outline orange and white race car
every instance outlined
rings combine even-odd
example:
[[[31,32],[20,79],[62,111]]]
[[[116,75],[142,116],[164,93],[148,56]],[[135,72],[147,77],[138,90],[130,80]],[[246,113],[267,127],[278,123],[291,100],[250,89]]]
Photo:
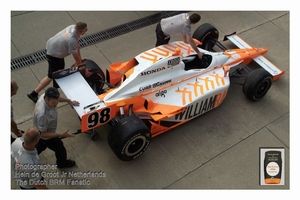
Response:
[[[264,48],[253,48],[234,33],[224,37],[224,40],[231,40],[238,48],[234,49],[226,49],[218,40],[219,34],[218,29],[207,23],[197,28],[193,35],[200,51],[205,53],[201,61],[191,46],[182,41],[178,41],[156,47],[143,52],[126,62],[119,62],[111,64],[105,75],[98,65],[91,60],[84,60],[85,66],[93,75],[86,78],[81,66],[75,66],[55,73],[54,77],[65,95],[71,99],[77,99],[81,105],[74,107],[81,120],[81,132],[87,132],[108,123],[112,126],[108,136],[109,145],[117,157],[124,161],[133,160],[142,154],[148,147],[152,138],[193,119],[219,106],[225,98],[231,82],[230,77],[237,77],[243,79],[242,90],[246,97],[254,101],[262,99],[270,88],[273,81],[285,74],[263,56],[268,50]],[[253,70],[246,65],[253,61],[257,62],[261,67]],[[98,134],[93,132],[92,139],[96,139]],[[221,51],[213,51],[218,46]]]

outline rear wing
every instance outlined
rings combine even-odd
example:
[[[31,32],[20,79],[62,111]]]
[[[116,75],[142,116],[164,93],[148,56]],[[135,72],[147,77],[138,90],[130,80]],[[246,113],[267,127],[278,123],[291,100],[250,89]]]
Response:
[[[55,80],[60,87],[63,92],[66,96],[68,98],[72,100],[76,100],[79,101],[80,105],[78,106],[74,106],[74,108],[80,118],[85,114],[86,114],[87,106],[91,105],[91,109],[100,101],[98,97],[86,81],[79,72],[75,72],[75,73],[70,74],[62,78],[56,79]]]
[[[280,77],[286,72],[281,70],[272,63],[267,59],[263,56],[259,56],[253,59],[253,60],[263,68],[270,73],[273,77],[273,81],[274,81],[280,78]],[[247,48],[252,48],[251,46],[242,39],[241,39],[235,32],[233,33],[229,35],[225,35],[223,41],[229,40],[238,47],[242,49]]]
[[[71,71],[68,69],[65,69],[54,74],[55,80],[56,81],[67,98],[79,101],[80,105],[78,106],[72,106],[77,113],[81,120],[81,131],[84,132],[102,125],[108,123],[111,118],[115,116],[117,109],[116,105],[107,106],[105,102],[101,101],[93,90],[83,77],[80,72],[75,70]]]

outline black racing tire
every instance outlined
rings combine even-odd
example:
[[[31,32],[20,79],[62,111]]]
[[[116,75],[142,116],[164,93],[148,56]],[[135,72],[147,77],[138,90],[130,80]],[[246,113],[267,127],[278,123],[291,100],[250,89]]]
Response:
[[[252,71],[245,81],[243,85],[243,92],[245,96],[249,99],[253,101],[258,101],[262,99],[266,94],[270,88],[272,84],[273,80],[273,76],[268,72],[262,68],[259,68]]]
[[[83,62],[86,66],[87,70],[88,68],[91,73],[92,71],[92,75],[89,77],[85,77],[85,79],[87,82],[96,93],[99,94],[102,92],[102,88],[104,87],[105,76],[103,71],[94,61],[87,59],[83,60]]]
[[[116,124],[114,124],[108,136],[108,143],[110,147],[118,158],[123,161],[130,161],[140,156],[148,147],[150,143],[151,139],[151,134],[149,129],[146,125],[141,119],[134,115],[124,116],[120,118]]]
[[[202,43],[202,45],[198,45],[198,47],[209,51],[212,51],[212,49],[215,45],[215,42],[212,41],[217,41],[219,37],[219,32],[215,27],[208,23],[203,23],[205,24],[200,25],[194,32],[192,37],[196,39]]]

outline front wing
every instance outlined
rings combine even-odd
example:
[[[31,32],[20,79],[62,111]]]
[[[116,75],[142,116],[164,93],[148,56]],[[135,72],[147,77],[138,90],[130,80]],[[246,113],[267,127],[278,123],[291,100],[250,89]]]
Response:
[[[280,78],[280,77],[286,72],[281,70],[272,63],[267,59],[263,56],[259,56],[255,58],[253,58],[254,61],[267,71],[273,76],[273,79],[274,81]],[[225,36],[224,41],[229,40],[238,47],[242,49],[245,48],[252,48],[252,47],[237,35],[234,33],[235,34],[227,35]]]

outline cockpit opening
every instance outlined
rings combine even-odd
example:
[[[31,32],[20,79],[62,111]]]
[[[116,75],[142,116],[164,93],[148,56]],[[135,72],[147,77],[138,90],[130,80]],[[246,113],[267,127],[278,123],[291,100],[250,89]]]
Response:
[[[183,61],[185,65],[184,69],[187,71],[187,70],[196,69],[204,69],[208,67],[211,63],[212,59],[212,56],[210,55],[204,54],[202,58],[203,59],[199,59],[198,55],[193,55],[185,57],[182,61]]]

